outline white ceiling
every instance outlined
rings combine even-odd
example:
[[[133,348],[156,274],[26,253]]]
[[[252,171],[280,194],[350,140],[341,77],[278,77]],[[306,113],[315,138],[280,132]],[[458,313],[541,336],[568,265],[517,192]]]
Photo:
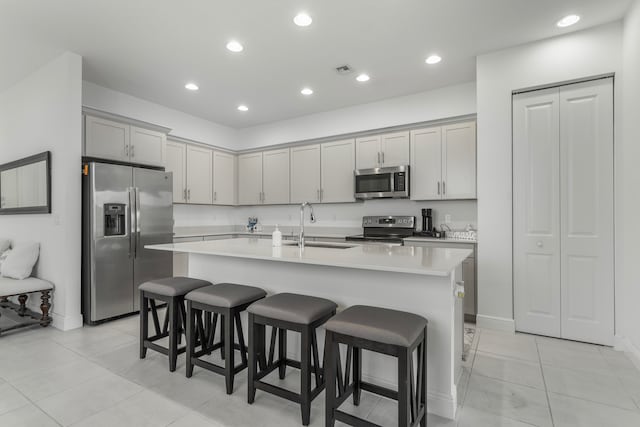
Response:
[[[228,126],[240,128],[475,80],[475,55],[621,19],[630,4],[627,0],[253,0],[0,0],[0,91],[65,50],[84,56],[84,80],[167,106]],[[371,76],[371,81],[363,84],[355,82],[356,73],[341,77],[333,69],[345,63]],[[568,13],[577,13],[583,18],[576,26],[559,30],[554,23]],[[293,15],[304,10],[313,17],[313,25],[300,29],[292,23]],[[224,48],[229,39],[241,40],[246,49],[235,55]],[[444,61],[435,66],[427,66],[423,60],[434,51],[442,56]],[[197,93],[185,91],[184,83],[195,81],[201,87]],[[310,98],[298,93],[303,86],[311,86],[315,92]],[[242,113],[235,109],[241,103],[249,106],[250,112]]]

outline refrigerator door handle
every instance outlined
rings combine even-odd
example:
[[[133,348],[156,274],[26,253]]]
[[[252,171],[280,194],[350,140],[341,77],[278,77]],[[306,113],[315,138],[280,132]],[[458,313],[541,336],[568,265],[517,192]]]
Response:
[[[133,188],[128,188],[128,198],[129,206],[128,204],[129,214],[129,221],[128,219],[129,227],[128,233],[129,235],[129,258],[133,257],[134,249],[133,245],[134,241],[134,225],[135,221],[134,216],[134,204],[135,204],[133,196]]]
[[[135,189],[135,193],[136,225],[135,256],[137,259],[138,253],[140,250],[141,231],[140,222],[140,189],[136,187]]]

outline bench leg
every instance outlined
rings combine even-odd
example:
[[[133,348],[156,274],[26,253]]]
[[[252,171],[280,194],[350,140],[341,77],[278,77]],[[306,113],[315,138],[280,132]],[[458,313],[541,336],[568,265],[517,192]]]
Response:
[[[49,311],[51,306],[50,301],[50,291],[41,291],[41,303],[40,307],[42,314],[40,321],[40,326],[44,327],[48,326],[51,322],[52,319],[49,315]]]
[[[26,302],[28,298],[28,296],[24,294],[20,295],[19,295],[18,299],[20,306],[18,310],[18,314],[20,317],[24,317],[26,312]]]

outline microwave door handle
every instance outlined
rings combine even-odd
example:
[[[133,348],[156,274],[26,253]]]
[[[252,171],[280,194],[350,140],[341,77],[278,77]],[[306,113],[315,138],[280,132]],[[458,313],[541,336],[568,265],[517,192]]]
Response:
[[[389,173],[390,177],[390,192],[393,193],[394,193],[396,189],[395,186],[395,173]]]

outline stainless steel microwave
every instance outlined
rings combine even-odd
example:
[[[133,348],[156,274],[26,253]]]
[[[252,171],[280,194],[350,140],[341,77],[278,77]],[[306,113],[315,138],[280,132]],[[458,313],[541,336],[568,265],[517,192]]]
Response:
[[[410,194],[409,189],[409,165],[401,166],[354,170],[355,180],[355,199],[361,199],[390,198],[408,198]]]

